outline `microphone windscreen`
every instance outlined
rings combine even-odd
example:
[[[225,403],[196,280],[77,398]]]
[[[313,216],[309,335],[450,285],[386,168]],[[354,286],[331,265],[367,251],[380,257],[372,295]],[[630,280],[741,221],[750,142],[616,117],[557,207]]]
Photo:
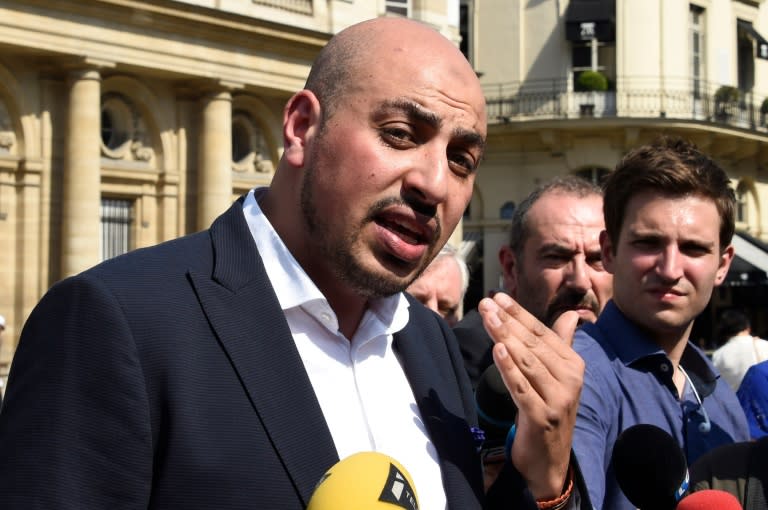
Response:
[[[683,498],[677,506],[677,510],[742,510],[742,506],[737,498],[728,492],[717,490],[708,489],[695,492]]]
[[[475,394],[478,423],[485,434],[484,448],[491,448],[504,445],[510,428],[514,425],[517,414],[517,407],[511,397],[495,364],[491,364],[483,373],[479,379]]]
[[[613,468],[617,482],[629,501],[642,510],[672,510],[686,493],[689,482],[687,463],[682,450],[674,438],[664,430],[651,424],[640,424],[628,428],[621,433],[615,443],[612,454]]]
[[[393,458],[379,452],[359,452],[337,462],[321,478],[308,504],[307,510],[358,510],[362,509],[381,510],[395,510],[399,508],[406,510],[419,510],[418,501],[412,477],[401,464]]]

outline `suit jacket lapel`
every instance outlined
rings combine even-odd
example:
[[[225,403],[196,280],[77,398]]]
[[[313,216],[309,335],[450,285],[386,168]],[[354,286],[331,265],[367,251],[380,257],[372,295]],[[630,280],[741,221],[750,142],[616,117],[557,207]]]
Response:
[[[394,346],[399,355],[423,419],[438,452],[445,491],[450,508],[468,509],[477,507],[481,495],[477,491],[482,489],[481,474],[478,458],[473,454],[474,440],[467,419],[467,413],[457,381],[457,374],[446,348],[446,339],[432,314],[427,315],[414,308],[422,305],[412,304],[410,322],[402,331],[395,335]]]
[[[215,221],[210,230],[215,259],[213,275],[189,273],[204,311],[238,374],[270,439],[306,505],[321,475],[338,460],[333,441],[285,319],[243,216],[241,199]]]

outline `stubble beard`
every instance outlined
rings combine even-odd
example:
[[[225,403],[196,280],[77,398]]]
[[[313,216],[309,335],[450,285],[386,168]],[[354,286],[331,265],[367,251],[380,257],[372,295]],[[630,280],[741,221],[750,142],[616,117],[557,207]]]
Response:
[[[379,272],[374,272],[362,264],[358,246],[363,228],[370,223],[377,209],[381,208],[381,202],[372,205],[362,222],[344,233],[333,232],[316,206],[316,198],[314,193],[317,169],[307,167],[300,192],[300,206],[308,234],[312,237],[312,245],[319,249],[316,255],[324,258],[324,265],[329,268],[335,278],[351,287],[361,296],[368,298],[378,298],[391,296],[406,289],[426,267],[428,263],[423,263],[416,275],[410,278],[400,277],[385,269]],[[315,156],[311,161],[318,161]]]

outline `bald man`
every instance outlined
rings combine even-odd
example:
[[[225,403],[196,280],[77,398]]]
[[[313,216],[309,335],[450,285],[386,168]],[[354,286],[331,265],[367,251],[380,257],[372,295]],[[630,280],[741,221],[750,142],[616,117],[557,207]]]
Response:
[[[486,138],[485,102],[476,74],[457,48],[431,28],[405,19],[381,18],[350,27],[333,38],[318,57],[303,88],[287,102],[283,119],[284,151],[270,187],[250,190],[205,231],[113,259],[55,285],[36,307],[25,326],[11,372],[6,404],[0,416],[0,488],[4,509],[164,509],[305,508],[322,474],[339,460],[360,451],[377,450],[398,459],[410,472],[423,509],[532,508],[568,500],[570,438],[584,365],[553,331],[536,329],[532,318],[510,302],[487,301],[481,308],[497,345],[496,361],[521,410],[518,431],[508,466],[486,500],[483,490],[472,394],[453,335],[446,324],[403,292],[446,243],[468,204]],[[567,338],[575,326],[575,316],[557,332]],[[531,334],[539,335],[535,346],[529,348]]]

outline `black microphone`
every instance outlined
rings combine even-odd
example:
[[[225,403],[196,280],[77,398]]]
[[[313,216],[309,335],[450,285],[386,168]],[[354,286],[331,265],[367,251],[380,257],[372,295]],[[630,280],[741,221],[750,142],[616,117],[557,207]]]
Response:
[[[479,425],[485,434],[485,440],[482,447],[483,456],[493,456],[504,453],[507,446],[511,447],[511,443],[514,437],[515,429],[515,421],[518,410],[505,385],[496,365],[492,364],[481,374],[475,393],[475,399]]]
[[[674,438],[664,430],[652,424],[640,424],[628,428],[621,433],[615,443],[612,454],[612,462],[617,482],[629,501],[641,510],[673,510],[686,493],[689,485],[689,477],[686,460],[683,451]]]

